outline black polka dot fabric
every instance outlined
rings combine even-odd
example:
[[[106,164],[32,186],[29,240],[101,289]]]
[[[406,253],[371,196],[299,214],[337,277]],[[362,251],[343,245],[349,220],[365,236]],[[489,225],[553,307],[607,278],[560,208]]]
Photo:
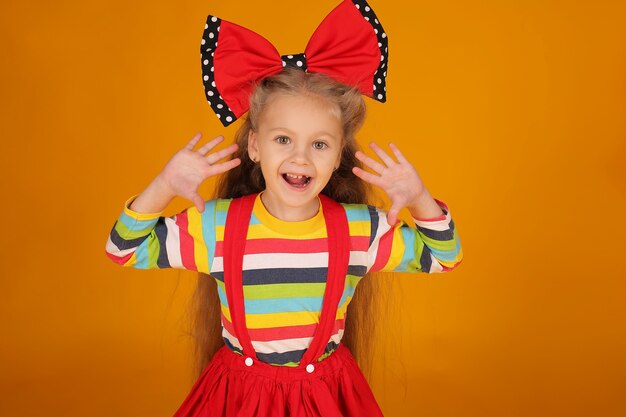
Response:
[[[306,61],[306,57],[304,53],[297,54],[285,55],[281,56],[283,67],[287,67],[287,66],[296,68],[302,70],[306,72],[307,68]]]
[[[236,116],[234,114],[224,101],[215,83],[214,74],[214,53],[218,43],[221,20],[215,16],[209,15],[205,24],[205,28],[201,42],[201,50],[202,72],[204,88],[207,100],[213,110],[224,126],[228,126],[236,120]]]
[[[386,79],[388,67],[388,37],[376,15],[373,10],[365,0],[352,0],[353,4],[363,17],[372,27],[378,39],[378,44],[381,55],[381,61],[376,72],[375,72],[373,81],[373,94],[372,98],[384,103],[386,100]]]

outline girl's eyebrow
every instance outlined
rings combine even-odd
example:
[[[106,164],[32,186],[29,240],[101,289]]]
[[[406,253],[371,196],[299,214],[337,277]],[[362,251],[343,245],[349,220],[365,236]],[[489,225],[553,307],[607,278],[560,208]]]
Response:
[[[292,135],[296,133],[292,130],[288,128],[282,127],[276,127],[274,128],[269,129],[269,132],[278,131],[282,131],[287,132]],[[328,136],[334,138],[336,138],[336,136],[329,132],[322,130],[315,132],[315,136],[319,135]]]

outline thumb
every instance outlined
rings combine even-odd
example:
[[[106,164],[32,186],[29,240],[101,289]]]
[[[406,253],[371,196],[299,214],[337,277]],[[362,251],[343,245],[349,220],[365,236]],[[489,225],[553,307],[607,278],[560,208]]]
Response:
[[[397,220],[398,215],[400,210],[396,207],[392,206],[388,212],[387,216],[387,220],[390,225],[394,226]]]
[[[196,193],[192,196],[191,200],[199,212],[201,213],[203,212],[205,207],[205,203],[202,197],[197,193]]]

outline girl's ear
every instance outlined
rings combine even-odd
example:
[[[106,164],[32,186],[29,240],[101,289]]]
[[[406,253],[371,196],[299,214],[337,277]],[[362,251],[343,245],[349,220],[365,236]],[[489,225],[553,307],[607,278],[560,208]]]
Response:
[[[257,161],[258,157],[257,135],[253,130],[250,130],[248,136],[248,142],[247,149],[249,157],[255,162]]]

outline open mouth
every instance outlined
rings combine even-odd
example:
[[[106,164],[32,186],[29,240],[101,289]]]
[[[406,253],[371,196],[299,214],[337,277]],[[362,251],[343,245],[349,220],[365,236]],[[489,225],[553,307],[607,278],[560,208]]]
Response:
[[[312,178],[307,176],[288,173],[284,173],[286,174],[282,174],[283,179],[290,185],[297,188],[303,188],[307,186],[310,182]]]

